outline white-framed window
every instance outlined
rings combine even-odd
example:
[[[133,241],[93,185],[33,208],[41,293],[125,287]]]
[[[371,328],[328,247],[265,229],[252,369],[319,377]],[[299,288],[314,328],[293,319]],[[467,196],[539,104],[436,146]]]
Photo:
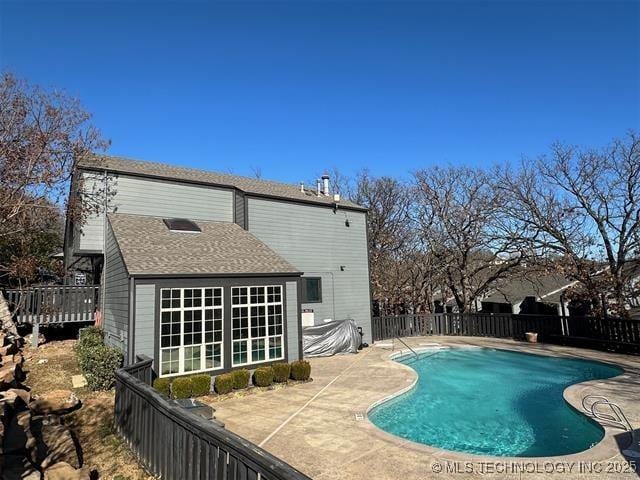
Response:
[[[219,369],[223,368],[223,289],[219,287],[196,288],[161,288],[160,311],[160,375],[163,376]]]
[[[270,286],[232,287],[231,296],[232,356],[232,366],[237,366],[266,361],[278,360],[284,358],[283,331],[283,312],[282,289],[280,285]]]

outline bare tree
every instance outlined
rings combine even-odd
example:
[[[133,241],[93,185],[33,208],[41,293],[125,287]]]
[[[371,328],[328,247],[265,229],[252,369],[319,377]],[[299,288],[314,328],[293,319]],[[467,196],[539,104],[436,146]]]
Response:
[[[604,294],[617,306],[617,313],[624,314],[624,306],[629,293],[632,268],[626,267],[629,261],[640,254],[640,140],[634,132],[630,132],[625,139],[617,139],[603,149],[586,149],[558,144],[554,145],[550,156],[544,156],[533,162],[524,161],[518,174],[507,168],[502,172],[499,188],[506,193],[505,214],[521,226],[530,245],[541,253],[562,259],[555,264],[563,266],[566,275],[580,282],[596,304]]]
[[[252,166],[249,168],[251,168],[253,175],[254,178],[258,179],[262,179],[263,176],[261,167],[259,166]]]
[[[503,195],[495,187],[492,175],[479,169],[447,167],[443,168],[437,167],[429,170],[419,170],[414,176],[415,207],[413,211],[420,234],[420,238],[434,260],[431,267],[435,273],[439,273],[446,288],[455,300],[458,310],[462,313],[469,310],[476,299],[486,293],[492,284],[507,277],[526,257],[518,231],[514,231],[512,223],[500,216],[500,207],[504,200]]]
[[[31,238],[51,228],[45,217],[58,215],[67,206],[70,215],[82,219],[88,214],[87,210],[103,202],[87,202],[88,207],[71,199],[67,205],[70,177],[80,158],[108,145],[93,126],[89,125],[90,116],[82,107],[78,101],[58,91],[48,91],[18,79],[7,73],[0,78],[0,238],[10,242],[12,237]],[[0,262],[0,269],[7,271],[10,267],[4,257]],[[27,258],[21,264],[28,264]],[[101,196],[105,192],[95,192]]]
[[[404,288],[402,293],[404,298],[403,303],[409,307],[413,313],[419,313],[426,312],[435,313],[435,306],[436,294],[443,282],[443,278],[438,259],[429,250],[425,249],[414,232],[414,238],[403,250],[404,259],[399,262],[399,267],[403,280]]]
[[[379,302],[382,313],[391,313],[396,306],[401,304],[406,286],[406,276],[402,268],[405,253],[412,240],[409,219],[410,196],[406,185],[395,179],[387,177],[374,178],[366,170],[357,175],[349,196],[353,201],[368,208],[368,245],[371,270],[370,274],[374,298]]]

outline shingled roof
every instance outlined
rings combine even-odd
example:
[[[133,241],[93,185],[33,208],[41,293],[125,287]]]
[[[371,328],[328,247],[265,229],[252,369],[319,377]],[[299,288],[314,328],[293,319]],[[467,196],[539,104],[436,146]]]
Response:
[[[538,272],[532,272],[527,275],[523,273],[521,277],[511,278],[503,282],[494,288],[487,297],[482,299],[483,302],[508,303],[515,304],[521,302],[526,297],[530,296],[535,297],[543,302],[550,303],[558,303],[563,292],[575,282],[557,273],[545,274]]]
[[[300,275],[299,271],[253,235],[236,224],[225,222],[199,221],[194,222],[202,229],[200,233],[186,232],[176,232],[168,229],[162,218],[125,214],[109,214],[108,219],[130,275],[214,275],[253,274],[285,274]]]
[[[139,175],[168,180],[184,181],[215,186],[221,186],[235,188],[245,193],[326,205],[332,205],[336,203],[332,195],[328,196],[322,195],[318,196],[316,192],[311,190],[300,191],[300,187],[295,185],[246,177],[235,175],[176,166],[160,163],[135,160],[120,157],[101,155],[90,155],[81,159],[78,164],[79,168],[89,170],[107,170],[115,173]],[[346,199],[342,199],[338,202],[338,206],[354,209],[367,210],[363,207]]]

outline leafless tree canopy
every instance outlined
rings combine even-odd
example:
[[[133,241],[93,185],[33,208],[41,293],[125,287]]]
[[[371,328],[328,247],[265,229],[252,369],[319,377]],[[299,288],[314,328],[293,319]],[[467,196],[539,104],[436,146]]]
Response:
[[[500,187],[506,194],[505,213],[526,232],[525,238],[533,249],[560,260],[554,263],[563,269],[566,275],[580,281],[582,286],[592,298],[600,299],[602,294],[610,298],[621,314],[629,292],[633,271],[628,262],[640,255],[640,141],[635,133],[631,132],[623,139],[618,139],[602,149],[586,149],[558,144],[552,147],[551,154],[532,161],[523,161],[518,173],[506,168],[500,178]]]
[[[7,73],[0,78],[0,240],[21,236],[25,238],[31,237],[41,231],[50,231],[50,218],[61,215],[66,208],[70,176],[77,161],[84,155],[106,148],[107,144],[96,129],[89,124],[90,116],[82,107],[78,101],[58,91],[48,91],[19,80]],[[69,210],[72,215],[83,216],[80,205],[72,201]],[[0,268],[7,270],[10,259],[2,258]],[[23,259],[22,263],[30,263]]]
[[[640,148],[638,136],[633,132],[602,149],[584,149],[558,144],[552,146],[549,155],[533,160],[523,160],[516,168],[505,166],[490,170],[461,167],[432,168],[416,171],[408,183],[391,178],[374,178],[365,171],[353,181],[340,177],[349,197],[369,208],[369,248],[373,294],[382,313],[397,313],[401,311],[432,311],[436,300],[449,300],[462,312],[475,308],[474,301],[523,270],[560,273],[580,283],[569,291],[575,300],[590,304],[595,313],[601,313],[605,298],[610,312],[623,315],[628,299],[638,295],[638,283],[631,277],[639,275],[631,260],[640,257]]]
[[[355,183],[351,188],[350,198],[369,209],[368,218],[368,245],[371,269],[371,280],[374,297],[384,305],[394,305],[400,303],[407,280],[403,266],[411,241],[412,230],[409,221],[409,213],[410,197],[406,186],[397,180],[388,177],[374,178],[366,170],[357,176]],[[343,179],[343,190],[347,188]]]
[[[474,300],[486,292],[492,284],[510,274],[524,259],[524,249],[519,232],[513,231],[513,224],[502,216],[500,210],[504,200],[501,191],[496,187],[492,176],[482,170],[459,167],[437,168],[415,172],[414,180],[416,225],[422,242],[436,259],[435,268],[441,271],[442,283],[451,294],[460,312],[464,312],[470,309]]]

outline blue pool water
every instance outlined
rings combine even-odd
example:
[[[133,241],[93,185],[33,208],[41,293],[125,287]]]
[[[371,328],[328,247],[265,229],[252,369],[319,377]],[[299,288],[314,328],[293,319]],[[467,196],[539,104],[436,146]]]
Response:
[[[569,385],[589,380],[609,378],[621,374],[623,369],[602,363],[575,359],[558,358],[481,348],[452,348],[421,354],[419,359],[408,357],[398,360],[414,369],[420,377],[412,390],[374,408],[369,414],[370,420],[381,429],[406,439],[444,449],[484,455],[537,457],[570,454],[585,450],[602,439],[604,432],[600,426],[568,405],[563,398],[563,391]]]

